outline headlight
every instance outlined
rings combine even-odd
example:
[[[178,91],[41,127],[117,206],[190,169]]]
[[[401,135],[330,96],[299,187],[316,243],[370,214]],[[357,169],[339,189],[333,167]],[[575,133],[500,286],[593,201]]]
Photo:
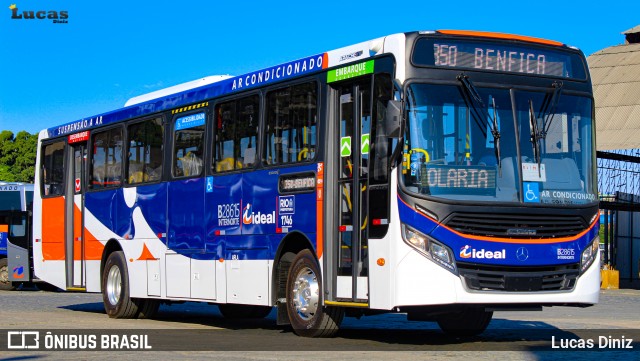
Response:
[[[456,267],[454,258],[451,249],[443,244],[427,236],[408,226],[403,224],[402,229],[403,238],[405,242],[439,265],[455,274],[456,272]]]
[[[585,270],[589,268],[595,259],[598,253],[599,247],[599,240],[600,242],[599,236],[596,236],[590,245],[584,249],[581,255],[581,265],[580,270],[582,274]]]

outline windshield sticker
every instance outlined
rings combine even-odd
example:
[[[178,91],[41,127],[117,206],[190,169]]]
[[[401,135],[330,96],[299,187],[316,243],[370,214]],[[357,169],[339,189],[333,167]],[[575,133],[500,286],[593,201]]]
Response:
[[[540,203],[540,196],[539,183],[525,182],[523,183],[524,201],[526,203]]]
[[[528,182],[546,182],[546,169],[544,164],[530,163],[526,163],[522,162],[522,169],[523,181]]]
[[[543,190],[540,195],[542,203],[549,204],[565,205],[584,204],[596,201],[596,195],[578,191],[572,191],[550,190]]]
[[[496,184],[496,169],[492,167],[474,166],[457,166],[435,165],[427,165],[424,169],[426,173],[419,168],[416,170],[418,174],[419,182],[428,186],[432,194],[459,194],[490,195],[495,196]]]
[[[341,157],[347,157],[351,156],[351,137],[349,136],[345,136],[347,137],[342,137],[340,143],[340,153]]]

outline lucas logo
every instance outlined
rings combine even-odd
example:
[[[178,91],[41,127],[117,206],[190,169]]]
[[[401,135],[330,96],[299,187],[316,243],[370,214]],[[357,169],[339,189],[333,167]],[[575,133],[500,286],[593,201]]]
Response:
[[[506,250],[504,249],[500,251],[490,251],[483,249],[477,250],[468,245],[464,245],[460,250],[459,254],[461,258],[466,259],[472,258],[477,259],[506,259]]]
[[[243,211],[243,216],[242,218],[243,224],[247,225],[254,224],[258,225],[263,224],[275,224],[276,222],[275,211],[269,214],[264,214],[260,212],[256,213],[252,212],[252,205],[248,202]]]
[[[48,19],[53,21],[53,23],[64,24],[68,23],[69,15],[68,11],[64,10],[65,11],[42,10],[36,11],[32,10],[22,11],[19,10],[16,4],[11,4],[9,7],[12,13],[11,19],[15,19],[22,20],[20,19],[31,20],[44,20]]]

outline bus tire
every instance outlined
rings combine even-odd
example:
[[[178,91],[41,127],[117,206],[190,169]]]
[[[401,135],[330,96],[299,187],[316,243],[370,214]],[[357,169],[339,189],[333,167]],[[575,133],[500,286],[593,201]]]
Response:
[[[153,318],[157,315],[160,305],[160,300],[154,299],[145,299],[139,298],[141,299],[133,299],[133,302],[138,305],[139,313],[136,318],[143,319],[149,319]]]
[[[126,264],[126,260],[122,251],[115,251],[109,255],[105,264],[102,279],[102,289],[103,301],[106,313],[111,318],[136,318],[139,312],[138,302],[134,302],[130,295],[128,280],[128,272]]]
[[[270,314],[272,310],[272,307],[266,306],[249,305],[229,304],[219,304],[218,307],[220,312],[225,318],[232,319],[259,319],[264,318]]]
[[[305,337],[333,337],[337,332],[344,316],[344,309],[337,307],[324,307],[322,296],[322,282],[320,270],[314,255],[306,248],[298,253],[292,262],[287,279],[286,292],[286,307],[291,326],[297,335]]]
[[[9,275],[8,262],[6,258],[2,258],[1,260],[0,258],[0,290],[14,290],[15,288],[13,284],[9,279]]]
[[[438,318],[437,322],[441,329],[448,335],[456,337],[471,337],[481,334],[488,326],[492,318],[493,312],[486,312],[483,308],[475,307],[467,307],[463,311],[445,315]]]

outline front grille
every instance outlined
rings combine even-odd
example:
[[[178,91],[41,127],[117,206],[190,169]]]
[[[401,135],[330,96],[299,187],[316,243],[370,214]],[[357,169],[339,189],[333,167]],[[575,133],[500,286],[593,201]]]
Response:
[[[517,292],[556,291],[573,289],[579,274],[579,264],[556,266],[526,267],[498,266],[492,266],[475,264],[457,263],[458,271],[463,278],[467,287],[473,290],[480,290],[484,291],[495,290]]]
[[[587,226],[581,217],[577,216],[556,216],[528,214],[517,215],[509,214],[455,213],[444,223],[449,227],[463,234],[511,238],[529,239],[544,238],[567,237],[574,236],[585,230]]]

